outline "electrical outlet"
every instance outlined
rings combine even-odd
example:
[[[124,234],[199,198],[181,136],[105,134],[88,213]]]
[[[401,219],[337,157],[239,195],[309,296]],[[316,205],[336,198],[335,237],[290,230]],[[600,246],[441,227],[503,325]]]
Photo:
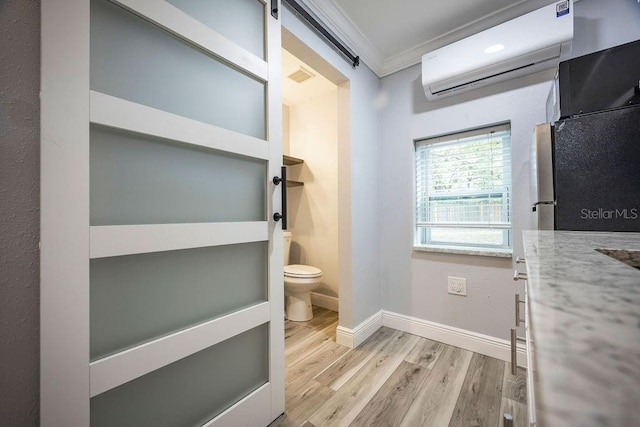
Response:
[[[467,295],[466,282],[466,278],[448,276],[448,293],[454,295],[465,296]]]

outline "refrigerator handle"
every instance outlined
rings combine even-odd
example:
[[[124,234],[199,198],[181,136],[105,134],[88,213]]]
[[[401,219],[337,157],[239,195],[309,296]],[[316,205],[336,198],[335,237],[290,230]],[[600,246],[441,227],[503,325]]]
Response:
[[[553,205],[556,203],[553,201],[538,201],[532,205],[532,211],[535,212],[536,212],[537,208],[537,206],[542,205]]]

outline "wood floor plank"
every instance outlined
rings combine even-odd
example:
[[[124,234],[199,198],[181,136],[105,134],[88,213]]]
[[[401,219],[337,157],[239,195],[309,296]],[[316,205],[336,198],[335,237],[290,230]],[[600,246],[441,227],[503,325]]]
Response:
[[[344,354],[351,350],[344,346],[337,344],[331,340],[327,340],[316,348],[305,357],[301,357],[294,363],[286,366],[286,374],[287,380],[291,379],[311,379],[324,370],[338,359]]]
[[[338,317],[337,313],[323,308],[313,307],[314,311],[314,318],[306,322],[299,322],[287,320],[285,322],[285,339],[289,347],[295,345],[298,340],[302,339],[311,331],[323,332],[324,333],[329,332],[331,327],[334,323],[337,328]],[[333,334],[333,338],[335,342],[335,330],[333,330],[331,335]]]
[[[327,387],[313,380],[306,380],[304,381],[299,381],[294,384],[287,385],[286,390],[286,397],[285,414],[273,422],[269,427],[299,427],[307,422],[308,415],[312,413],[326,401],[334,392]]]
[[[336,425],[373,426],[448,426],[460,400],[461,391],[467,379],[473,353],[421,338],[410,336],[414,341],[412,348],[404,348],[392,339],[404,333],[383,327],[357,349],[349,349],[335,343],[335,329],[338,323],[338,314],[325,309],[314,307],[314,319],[309,322],[285,322],[286,383],[286,413],[272,423],[270,427],[320,427]],[[512,411],[516,426],[526,425],[526,402],[525,371],[519,372],[517,376],[510,376],[508,364],[496,380],[502,384],[502,394],[495,394],[493,403],[484,405],[498,408],[498,421],[490,427],[501,426],[503,411]],[[491,376],[492,363],[473,369],[482,372],[475,376]],[[470,422],[469,426],[481,424]]]
[[[308,420],[309,414],[313,413],[329,399],[335,392],[327,387],[313,380],[307,380],[303,386],[290,390],[287,396],[285,410],[288,418],[294,425],[299,426]]]
[[[320,330],[320,332],[325,334],[331,338],[335,343],[336,339],[336,332],[338,325],[338,321],[336,318],[336,320],[326,326]]]
[[[310,378],[332,363],[349,349],[335,343],[335,330],[338,319],[337,313],[323,309],[318,310],[314,306],[314,320],[307,322],[285,321],[285,333],[286,375],[285,392],[286,406],[284,414],[273,422],[269,427],[314,427],[306,418],[315,411],[334,391]],[[331,331],[332,324],[334,329]]]
[[[419,426],[444,426],[448,425],[456,405],[458,396],[462,387],[472,356],[471,352],[446,345],[437,360],[404,417],[397,425],[410,427]]]
[[[287,320],[286,319],[284,323],[285,329],[285,336],[288,332],[300,330],[301,328],[305,328],[306,326],[305,322],[296,322]]]
[[[409,354],[405,360],[408,362],[412,363],[431,369],[442,352],[445,346],[444,344],[424,338],[421,338],[419,342]]]
[[[340,387],[345,383],[365,364],[366,364],[385,343],[388,338],[394,333],[393,329],[382,327],[359,347],[351,350],[324,371],[313,378],[337,391]]]
[[[287,325],[294,322],[285,322],[285,340],[286,344],[285,349],[289,349],[294,346],[301,341],[308,338],[308,334],[315,331],[311,328],[307,327],[303,325],[298,325],[292,328],[287,329]]]
[[[398,425],[413,402],[418,392],[419,388],[423,386],[425,380],[429,373],[429,369],[423,366],[403,361],[381,388],[373,397],[358,415],[351,425],[364,427],[371,426],[393,426]]]
[[[517,373],[514,377],[511,372],[511,364],[506,362],[505,367],[502,396],[515,401],[526,405],[527,401],[526,373],[526,369],[519,367],[517,369]]]
[[[505,362],[484,355],[474,354],[472,359],[453,414],[448,427],[497,426],[502,415],[500,411]]]
[[[369,361],[343,386],[330,397],[323,406],[307,420],[318,426],[328,427],[335,426],[347,426],[353,421],[370,400],[388,379],[419,340],[417,336],[398,331],[394,331],[387,341]]]
[[[526,427],[529,425],[528,420],[528,410],[526,404],[525,404],[503,397],[501,400],[500,419],[499,423],[499,427],[504,427],[503,416],[504,413],[510,413],[513,417],[513,427]]]
[[[295,345],[291,346],[285,347],[285,366],[292,366],[299,361],[307,357],[326,342],[333,342],[329,337],[316,331],[312,331],[308,333],[306,338],[298,341]]]
[[[298,322],[303,323],[308,327],[318,330],[322,329],[335,320],[337,320],[337,313],[330,310],[314,306],[313,309],[313,318],[306,322]]]

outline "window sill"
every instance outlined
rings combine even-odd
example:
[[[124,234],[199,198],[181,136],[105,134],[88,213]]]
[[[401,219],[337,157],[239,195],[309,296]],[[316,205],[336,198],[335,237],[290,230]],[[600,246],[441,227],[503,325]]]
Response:
[[[454,254],[465,255],[480,256],[504,258],[512,258],[512,249],[493,249],[470,247],[446,246],[414,246],[413,249],[416,252],[424,252],[437,253]]]

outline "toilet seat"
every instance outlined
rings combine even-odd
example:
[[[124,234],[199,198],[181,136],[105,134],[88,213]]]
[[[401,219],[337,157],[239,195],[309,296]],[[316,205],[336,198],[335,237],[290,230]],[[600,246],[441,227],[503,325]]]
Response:
[[[295,264],[284,266],[284,276],[294,278],[316,278],[322,276],[322,272],[319,268],[306,265]]]

